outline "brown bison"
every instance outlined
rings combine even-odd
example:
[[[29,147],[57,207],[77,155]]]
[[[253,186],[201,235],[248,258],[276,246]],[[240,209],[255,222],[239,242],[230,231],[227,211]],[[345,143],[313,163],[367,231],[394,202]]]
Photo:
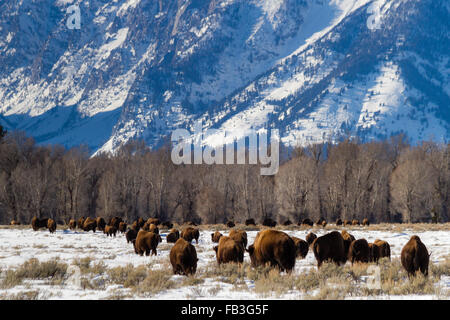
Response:
[[[105,226],[103,233],[104,232],[107,236],[111,236],[112,238],[113,234],[115,238],[116,236],[117,230],[114,226],[110,226],[109,225]]]
[[[161,225],[166,228],[168,229],[172,229],[173,227],[173,223],[170,222],[170,221],[166,221],[161,224]]]
[[[316,238],[312,244],[312,248],[316,259],[318,263],[318,267],[319,269],[324,261],[330,260],[338,265],[343,264],[347,261],[347,256],[345,251],[344,240],[341,234],[336,231],[334,231],[323,236]]]
[[[78,219],[77,226],[81,229],[83,229],[85,218],[86,217],[81,217]]]
[[[213,248],[216,253],[216,257],[218,264],[227,263],[231,262],[242,263],[244,256],[244,249],[241,243],[227,236],[222,236],[219,241],[219,244]]]
[[[362,222],[362,225],[365,226],[369,226],[370,224],[369,219],[368,218],[364,218]]]
[[[301,225],[306,226],[306,225],[311,226],[313,226],[313,221],[311,219],[307,218],[306,218],[302,220]]]
[[[122,233],[125,233],[127,229],[127,225],[126,223],[122,221],[122,222],[119,223],[119,227],[118,231]]]
[[[10,223],[10,225],[14,226],[15,225],[21,225],[21,223],[20,222],[16,220],[12,220]]]
[[[345,251],[346,255],[348,254],[351,243],[355,240],[355,237],[347,232],[348,231],[344,230],[341,233],[341,234],[344,240]]]
[[[68,225],[70,230],[75,230],[77,225],[77,223],[75,219],[70,219]]]
[[[150,224],[148,230],[149,231],[154,233],[159,234],[159,228],[154,224]]]
[[[136,239],[138,231],[134,229],[131,228],[130,230],[129,228],[125,234],[127,242],[127,243],[132,242]]]
[[[311,246],[313,242],[317,237],[316,234],[312,233],[311,231],[306,237],[305,239],[309,246]]]
[[[118,217],[114,217],[112,218],[111,218],[108,224],[109,226],[113,226],[117,229],[119,229],[119,223],[123,221],[122,218]]]
[[[31,224],[34,231],[36,231],[40,229],[41,228],[47,228],[48,226],[48,218],[40,219],[36,217],[33,217],[31,221]]]
[[[343,223],[341,219],[339,217],[336,221],[336,226],[341,226]]]
[[[271,227],[275,227],[277,223],[273,219],[269,218],[268,218],[264,219],[264,220],[262,224],[264,226]]]
[[[402,265],[407,272],[409,277],[414,276],[419,269],[423,275],[427,276],[428,274],[429,259],[430,255],[426,247],[421,241],[417,235],[413,235],[403,248],[401,252],[401,261]]]
[[[169,234],[167,235],[166,239],[168,243],[174,243],[180,238],[180,234],[178,230],[176,229],[171,229]]]
[[[194,239],[195,239],[197,244],[198,244],[199,235],[199,230],[195,228],[191,227],[185,227],[187,228],[183,229],[180,236],[187,241],[190,242]]]
[[[323,221],[324,221],[326,220],[322,217],[321,217],[316,221],[316,225],[318,226],[322,226]]]
[[[367,263],[369,262],[370,254],[369,244],[368,244],[367,240],[363,239],[359,239],[351,242],[348,253],[348,259],[352,264],[356,262]]]
[[[377,238],[374,242],[374,244],[376,244],[379,249],[379,258],[388,257],[390,261],[391,255],[390,246],[388,242],[378,239]]]
[[[369,262],[375,262],[377,263],[380,257],[379,258],[380,248],[374,243],[368,243],[369,249]]]
[[[289,219],[287,220],[283,223],[283,226],[287,226],[292,225],[292,223]]]
[[[149,225],[153,224],[157,226],[160,224],[160,220],[157,218],[149,218],[147,221],[147,222]]]
[[[352,221],[348,220],[344,220],[343,224],[344,226],[351,225],[352,225]]]
[[[228,221],[227,220],[226,225],[228,228],[232,228],[235,227],[235,223],[232,221]]]
[[[106,221],[101,217],[97,217],[96,220],[97,225],[97,229],[98,229],[103,232],[105,231],[106,223]]]
[[[360,223],[359,220],[355,219],[354,220],[353,218],[352,223],[353,226],[358,225],[359,227]]]
[[[170,252],[170,261],[172,265],[173,271],[174,274],[187,275],[191,275],[195,274],[197,267],[197,263],[198,259],[195,247],[189,242],[182,238],[181,238],[176,241]]]
[[[256,225],[255,220],[252,218],[248,219],[246,219],[245,224],[246,226],[255,225]]]
[[[242,244],[243,248],[246,249],[248,240],[247,235],[247,233],[243,230],[239,230],[233,229],[231,230],[230,231],[228,237],[232,238],[234,240]]]
[[[307,254],[309,249],[309,245],[306,241],[296,237],[291,237],[293,240],[297,249],[296,253],[296,257],[305,258]]]
[[[327,221],[325,220],[323,220],[321,224],[322,227],[325,228],[327,224]]]
[[[137,233],[143,226],[142,224],[142,227],[140,226],[138,221],[137,220],[133,222],[131,226],[131,229],[135,230]],[[145,222],[144,223],[145,225]]]
[[[215,243],[218,243],[220,239],[223,235],[218,231],[213,232],[215,233],[211,233],[211,241]]]
[[[82,229],[87,232],[92,230],[95,233],[97,227],[97,223],[95,219],[89,217],[84,220],[84,221]]]
[[[288,272],[292,271],[295,265],[296,257],[296,247],[294,241],[285,233],[281,231],[270,229],[259,232],[257,235],[253,244],[249,246],[247,250],[249,253],[252,266],[255,267],[269,263],[272,267],[277,267],[282,271],[286,270]]]
[[[142,256],[145,252],[146,257],[150,255],[150,250],[152,255],[157,255],[157,247],[158,245],[162,240],[159,234],[142,230],[141,229],[138,233],[136,238],[133,242],[134,248],[136,253]]]
[[[54,233],[56,230],[57,226],[56,221],[52,219],[48,219],[47,225],[47,229],[48,228],[50,233]]]

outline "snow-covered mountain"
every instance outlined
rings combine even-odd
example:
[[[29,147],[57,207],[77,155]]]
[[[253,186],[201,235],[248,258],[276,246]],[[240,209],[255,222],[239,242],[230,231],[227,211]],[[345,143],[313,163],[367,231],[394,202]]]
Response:
[[[404,131],[413,142],[425,139],[448,142],[450,135],[450,4],[447,0],[139,0],[2,0],[0,4],[0,124],[11,130],[24,130],[40,143],[61,143],[67,146],[87,144],[93,152],[114,150],[129,138],[144,138],[150,145],[157,145],[176,128],[190,128],[201,118],[205,127],[227,130],[239,136],[251,129],[279,128],[282,141],[290,145],[336,139],[343,135],[359,136],[363,140],[378,139]],[[67,22],[73,13],[67,9],[76,4],[81,12],[81,29],[68,29]]]

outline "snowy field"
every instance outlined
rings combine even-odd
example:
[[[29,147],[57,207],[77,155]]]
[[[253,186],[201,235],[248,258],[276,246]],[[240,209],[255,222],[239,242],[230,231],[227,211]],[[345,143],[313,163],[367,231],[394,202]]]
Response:
[[[11,298],[62,299],[255,299],[302,299],[314,297],[314,290],[306,293],[293,287],[285,290],[276,289],[276,284],[292,277],[298,280],[308,273],[317,270],[315,257],[310,249],[305,259],[297,259],[293,274],[272,274],[271,282],[266,279],[268,288],[261,289],[262,280],[255,284],[255,277],[247,277],[251,269],[249,255],[245,252],[243,268],[247,270],[244,276],[237,280],[231,275],[221,274],[218,270],[210,234],[216,230],[226,235],[230,229],[225,228],[221,230],[213,227],[208,229],[200,228],[200,236],[198,245],[193,241],[199,258],[196,276],[189,278],[173,274],[169,260],[169,253],[172,245],[166,242],[167,230],[160,230],[163,242],[159,244],[157,256],[139,256],[135,254],[132,244],[128,244],[123,233],[111,238],[98,231],[95,234],[91,232],[64,230],[59,225],[56,233],[51,234],[45,229],[35,232],[28,226],[6,227],[0,229],[0,298],[5,299]],[[392,263],[399,259],[402,248],[413,234],[418,235],[431,253],[431,265],[448,267],[450,254],[450,236],[449,225],[430,231],[413,228],[399,228],[399,225],[383,227],[376,231],[376,226],[344,228],[357,238],[365,238],[369,243],[378,238],[390,242]],[[39,262],[54,261],[60,262],[69,266],[65,275],[57,283],[48,278],[25,279],[16,285],[2,285],[7,275],[7,271],[16,270],[30,258],[37,258]],[[165,279],[147,280],[164,282],[159,289],[145,290],[134,290],[129,286],[111,280],[111,274],[108,270],[131,265],[148,273],[156,272]],[[450,285],[449,270],[445,270],[433,284],[439,294],[432,293],[404,295],[376,294],[358,296],[348,295],[344,299],[449,299]],[[329,225],[324,229],[320,228],[306,229],[298,227],[287,227],[283,230],[290,235],[305,239],[306,235],[311,231],[320,236],[331,231],[344,229]],[[78,275],[79,268],[74,268],[83,258],[91,269]],[[255,229],[247,230],[248,244],[252,244],[258,231]],[[359,286],[363,286],[367,275],[362,275],[354,282]],[[407,282],[403,269],[400,277]],[[345,267],[352,268],[348,261]],[[317,293],[325,288],[316,288]],[[325,282],[326,287],[334,284]]]

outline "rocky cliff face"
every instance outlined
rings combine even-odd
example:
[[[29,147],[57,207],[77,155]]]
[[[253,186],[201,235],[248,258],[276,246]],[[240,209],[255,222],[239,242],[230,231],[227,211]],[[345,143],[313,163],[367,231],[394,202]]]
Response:
[[[359,136],[362,140],[379,139],[403,131],[415,142],[425,139],[448,142],[450,115],[450,4],[443,0],[209,0],[166,0],[162,1],[126,0],[109,1],[47,0],[4,0],[0,5],[0,123],[10,130],[24,130],[41,143],[61,143],[67,146],[87,144],[93,152],[114,150],[130,138],[143,138],[149,145],[157,145],[176,128],[191,128],[201,118],[204,126],[231,131],[239,137],[251,129],[278,128],[283,142],[290,145],[333,140],[345,135]],[[66,9],[77,4],[81,14],[81,29],[69,29],[66,24],[71,14]]]

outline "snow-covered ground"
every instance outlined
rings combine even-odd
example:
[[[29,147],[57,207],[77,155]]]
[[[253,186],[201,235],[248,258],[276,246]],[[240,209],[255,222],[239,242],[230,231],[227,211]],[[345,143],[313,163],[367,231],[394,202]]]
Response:
[[[90,257],[93,264],[102,261],[109,268],[131,264],[135,266],[144,265],[151,265],[152,270],[160,269],[165,270],[171,275],[171,280],[178,282],[186,281],[186,277],[172,274],[169,261],[169,254],[172,244],[167,244],[165,230],[161,232],[163,242],[159,244],[157,256],[139,256],[134,253],[132,244],[128,244],[123,233],[111,238],[100,232],[90,233],[58,229],[55,234],[50,234],[47,229],[35,232],[30,228],[6,228],[0,230],[0,270],[15,268],[31,258],[35,258],[42,262],[57,259],[71,265],[75,259]],[[223,282],[217,278],[207,278],[196,288],[188,285],[162,291],[151,297],[153,299],[191,299],[194,291],[196,298],[217,299],[259,299],[263,298],[302,299],[302,293],[295,291],[290,291],[280,296],[255,293],[253,280],[244,279],[249,290],[234,290],[233,284]],[[393,227],[393,231],[368,230],[362,226],[349,231],[357,238],[364,238],[371,242],[378,238],[388,241],[391,246],[391,259],[399,258],[402,248],[413,234],[418,234],[431,253],[431,261],[436,264],[442,263],[450,253],[450,232],[445,230],[435,231],[421,231],[406,229],[399,231]],[[118,292],[129,293],[129,289],[119,285],[107,285],[100,290],[83,289],[75,283],[70,283],[66,281],[59,285],[50,285],[43,280],[27,280],[23,284],[7,289],[0,289],[0,297],[30,290],[39,290],[39,298],[60,299],[101,299],[110,297]],[[215,244],[211,241],[212,230],[201,230],[198,244],[193,243],[197,250],[199,260],[197,274],[216,265],[215,253],[212,248]],[[316,267],[316,261],[310,249],[305,260],[297,259],[294,274],[300,274]],[[311,230],[285,230],[290,235],[304,239]],[[443,276],[439,284],[443,290],[450,290],[450,277]],[[316,229],[312,230],[319,236],[332,231],[334,227],[330,226],[325,229]],[[411,298],[410,296],[380,296],[376,299],[396,299]],[[249,244],[253,243],[257,231],[247,231]],[[423,299],[435,299],[440,297],[429,295],[419,295],[412,298]],[[250,262],[249,255],[245,253],[244,262]],[[218,288],[213,296],[209,293],[213,288]],[[96,275],[90,275],[90,281],[95,280]],[[223,234],[227,234],[229,230],[220,230]],[[132,296],[133,299],[144,298],[139,296]],[[4,277],[4,272],[0,279]]]

